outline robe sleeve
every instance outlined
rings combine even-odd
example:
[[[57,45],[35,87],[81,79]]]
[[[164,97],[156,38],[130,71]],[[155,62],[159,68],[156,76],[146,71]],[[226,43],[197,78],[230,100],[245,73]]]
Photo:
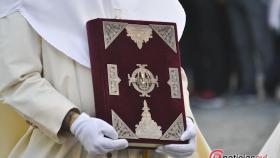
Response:
[[[185,106],[185,110],[186,116],[193,118],[195,125],[197,133],[196,138],[196,150],[190,158],[205,158],[209,157],[210,152],[210,148],[204,137],[199,128],[196,122],[190,107],[189,98],[188,86],[188,82],[186,74],[183,68],[181,68],[182,81],[183,91]]]
[[[67,113],[72,109],[79,110],[74,104],[61,94],[41,75],[43,70],[41,56],[41,38],[32,28],[20,14],[14,12],[13,14],[0,19],[0,95],[0,100],[12,107],[29,122],[33,125],[37,127],[45,134],[57,142],[61,142],[62,135],[58,134],[61,128],[62,123]]]

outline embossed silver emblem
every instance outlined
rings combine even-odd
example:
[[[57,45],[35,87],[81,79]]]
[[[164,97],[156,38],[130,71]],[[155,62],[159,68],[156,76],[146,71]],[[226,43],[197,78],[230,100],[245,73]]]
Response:
[[[113,64],[107,64],[107,69],[108,79],[109,95],[117,95],[121,94],[119,92],[119,84],[121,81],[121,80],[118,75],[117,65]]]
[[[112,125],[115,129],[117,131],[118,135],[119,138],[132,139],[138,139],[138,138],[134,133],[124,122],[116,113],[115,111],[111,110],[112,118]]]
[[[176,141],[180,140],[180,138],[184,131],[184,124],[182,112],[163,135],[162,134],[161,126],[158,125],[152,118],[152,116],[149,110],[150,110],[146,101],[145,99],[144,101],[142,111],[143,109],[143,111],[141,115],[142,116],[140,122],[136,125],[135,126],[135,134],[126,124],[117,114],[114,110],[111,110],[112,118],[112,126],[114,127],[118,134],[119,138],[130,139],[137,139],[141,138],[150,139],[171,140],[175,140]]]
[[[135,125],[136,129],[135,128],[136,134],[136,135],[138,138],[155,139],[160,139],[162,137],[162,133],[161,126],[158,126],[156,122],[152,119],[151,113],[148,111],[150,110],[147,104],[146,100],[145,99],[143,104],[144,104],[142,109],[143,111],[141,121],[140,120],[139,124]]]
[[[171,93],[171,98],[175,98],[180,99],[181,97],[180,82],[179,77],[179,73],[177,68],[169,68],[169,78],[168,82],[167,82],[170,87]]]
[[[175,53],[177,53],[176,42],[175,33],[175,29],[173,25],[162,25],[150,24],[151,27],[162,39]]]
[[[135,69],[132,74],[133,75],[128,74],[129,83],[129,87],[132,84],[135,89],[136,90],[141,93],[140,97],[150,97],[150,95],[148,93],[152,92],[156,85],[158,88],[158,76],[153,77],[155,76],[149,70],[145,68],[148,65],[144,64],[135,64],[140,68]]]
[[[177,118],[164,134],[160,139],[163,140],[178,140],[176,141],[180,140],[180,138],[184,131],[184,125],[183,116],[181,113]]]
[[[139,49],[142,49],[143,43],[147,43],[148,42],[151,37],[152,39],[152,29],[147,25],[130,24],[129,23],[126,27],[127,32],[127,36],[131,38],[137,45]]]
[[[123,30],[124,30],[128,23],[118,22],[113,22],[103,21],[103,31],[104,39],[105,49],[107,49],[110,45]]]

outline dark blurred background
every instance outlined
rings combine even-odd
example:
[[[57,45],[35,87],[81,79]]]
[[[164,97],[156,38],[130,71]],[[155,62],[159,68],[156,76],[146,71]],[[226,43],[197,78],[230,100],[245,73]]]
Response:
[[[184,34],[180,41],[182,60],[182,64],[188,75],[191,105],[196,118],[200,127],[208,142],[213,149],[217,148],[222,149],[229,153],[240,153],[257,154],[279,121],[280,119],[280,95],[279,91],[280,71],[280,35],[279,31],[280,19],[280,5],[276,5],[276,0],[181,0],[187,16],[187,20]]]

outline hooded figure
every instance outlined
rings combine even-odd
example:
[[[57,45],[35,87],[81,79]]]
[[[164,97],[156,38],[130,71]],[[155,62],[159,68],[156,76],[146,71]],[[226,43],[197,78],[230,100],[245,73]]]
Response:
[[[107,157],[120,158],[135,158],[142,157],[143,149],[125,149],[128,145],[126,139],[117,139],[116,131],[106,122],[95,117],[94,101],[88,48],[85,23],[89,20],[97,18],[109,18],[120,17],[124,19],[176,22],[178,29],[178,36],[181,37],[185,23],[185,13],[178,0],[85,0],[81,1],[65,0],[50,1],[38,0],[1,0],[0,5],[0,95],[0,119],[0,157],[23,158],[37,157],[42,158],[81,158],[103,158]],[[151,150],[149,154],[152,158],[169,156],[176,157],[186,157],[191,155],[198,158],[208,157],[209,148],[198,128],[187,118],[188,128],[180,139],[190,139],[190,143],[181,145],[167,145],[158,147],[155,152]],[[187,86],[187,79],[182,69],[182,74],[186,112],[186,116],[193,117],[189,106]],[[23,124],[25,119],[28,125]]]

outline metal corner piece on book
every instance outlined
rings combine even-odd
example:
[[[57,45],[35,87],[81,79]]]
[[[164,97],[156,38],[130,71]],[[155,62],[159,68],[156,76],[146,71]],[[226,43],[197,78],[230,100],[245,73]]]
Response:
[[[179,141],[182,134],[183,134],[184,130],[184,124],[182,112],[173,123],[164,134],[160,139],[161,140],[172,140]]]
[[[111,110],[112,116],[112,125],[115,129],[117,131],[119,138],[130,139],[138,139],[138,138],[134,133],[124,122],[116,113],[115,111]]]
[[[128,23],[119,22],[115,22],[103,21],[103,31],[104,39],[105,49],[107,49],[111,44],[125,28],[128,24]]]
[[[150,24],[151,27],[161,38],[174,52],[175,53],[177,53],[177,48],[175,34],[176,36],[175,31],[175,29],[173,25],[162,25]]]

